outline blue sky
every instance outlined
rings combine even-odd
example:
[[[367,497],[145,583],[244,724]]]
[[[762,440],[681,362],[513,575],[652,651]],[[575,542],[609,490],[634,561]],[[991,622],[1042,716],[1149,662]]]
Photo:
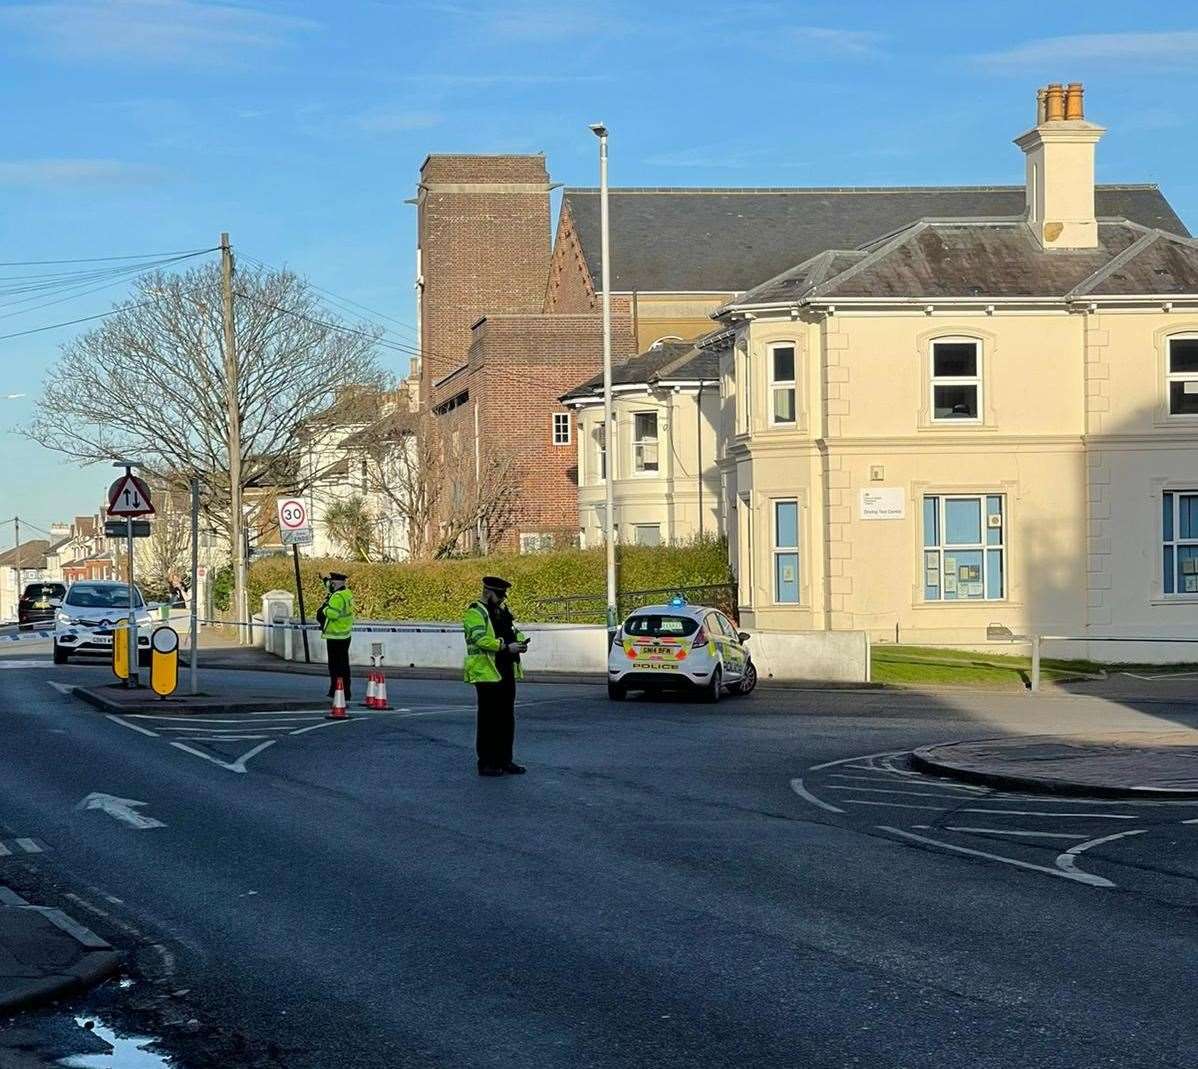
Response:
[[[204,0],[0,0],[0,261],[93,257],[206,247],[227,229],[236,248],[271,264],[287,264],[327,289],[411,324],[415,216],[407,204],[427,152],[545,152],[555,182],[596,184],[595,142],[585,126],[600,118],[611,128],[611,180],[614,185],[838,185],[1012,183],[1022,181],[1022,159],[1010,139],[1031,125],[1035,87],[1048,81],[1085,80],[1088,117],[1110,128],[1097,157],[1100,181],[1157,181],[1190,227],[1198,231],[1198,13],[1183,5],[908,2],[587,2],[208,2]],[[75,468],[8,430],[30,418],[43,375],[75,327],[0,342],[0,522],[17,512],[37,526],[94,509],[110,470]],[[119,287],[0,320],[1,335],[105,311],[124,292]],[[388,319],[396,341],[413,337]],[[11,527],[0,530],[0,547],[11,544]]]

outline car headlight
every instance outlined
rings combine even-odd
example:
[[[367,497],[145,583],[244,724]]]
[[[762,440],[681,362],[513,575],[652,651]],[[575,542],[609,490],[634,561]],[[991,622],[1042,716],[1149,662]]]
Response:
[[[55,625],[64,627],[69,626],[71,622],[71,618],[69,614],[61,611],[55,613]]]

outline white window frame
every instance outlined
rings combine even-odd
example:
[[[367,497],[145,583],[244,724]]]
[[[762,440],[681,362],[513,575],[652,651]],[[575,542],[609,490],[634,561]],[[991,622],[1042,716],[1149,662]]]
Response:
[[[595,484],[605,483],[607,476],[607,466],[606,421],[601,418],[591,432],[591,440],[594,447],[595,469]]]
[[[567,446],[571,444],[572,440],[571,418],[569,413],[555,412],[551,415],[552,443],[556,446]]]
[[[1006,494],[995,491],[976,493],[939,493],[928,491],[919,497],[920,546],[922,603],[929,605],[966,605],[1007,601],[1010,582],[1007,550],[1009,535],[1009,508]],[[971,597],[945,598],[944,557],[949,552],[980,552],[983,594],[981,598]],[[946,524],[947,502],[961,500],[978,501],[981,519],[981,542],[977,544],[954,543],[951,547],[946,544],[947,529]],[[927,498],[937,498],[937,546],[927,546],[927,533],[924,527],[924,503]],[[994,496],[1000,500],[1001,534],[998,544],[989,544],[987,536],[989,525],[988,499]],[[1000,551],[1003,590],[995,597],[990,590],[989,570],[987,564],[989,551]],[[927,597],[926,571],[933,554],[936,559],[939,597],[934,598]]]
[[[1173,413],[1172,408],[1172,383],[1177,382],[1198,384],[1198,371],[1176,373],[1172,371],[1172,345],[1174,341],[1198,341],[1198,333],[1192,332],[1169,335],[1165,340],[1165,409],[1170,420],[1193,420],[1198,419],[1198,413]]]
[[[770,427],[796,427],[798,419],[797,395],[797,382],[798,360],[797,345],[792,341],[773,343],[767,347],[767,355],[770,399],[769,412]],[[778,350],[790,349],[792,360],[792,377],[788,380],[775,379],[775,355]],[[789,390],[791,397],[791,409],[794,416],[789,420],[780,420],[776,418],[777,407],[774,402],[775,394]]]
[[[983,370],[984,350],[982,342],[976,338],[965,336],[939,336],[930,340],[928,354],[928,370],[929,374],[928,393],[929,414],[931,422],[938,425],[980,425],[984,422]],[[964,418],[936,415],[935,391],[937,386],[973,386],[976,391],[975,409],[977,413],[976,417]],[[967,344],[973,346],[975,351],[975,374],[971,376],[937,376],[936,371],[936,346],[944,344]]]
[[[1169,599],[1188,600],[1198,600],[1198,591],[1182,591],[1181,575],[1178,570],[1178,548],[1183,547],[1198,547],[1198,538],[1180,539],[1180,498],[1198,496],[1198,489],[1188,490],[1163,490],[1163,497],[1171,498],[1172,530],[1163,531],[1163,510],[1162,514],[1162,537],[1163,553],[1169,554],[1172,564],[1173,588],[1172,592],[1164,590],[1164,576],[1162,572],[1162,596]]]
[[[799,606],[802,600],[800,548],[798,544],[801,539],[800,529],[801,515],[800,502],[795,498],[775,498],[770,500],[771,548],[771,603],[777,606]],[[795,599],[783,601],[779,599],[778,558],[782,555],[794,556],[796,573],[794,582],[795,586]],[[778,505],[793,504],[795,508],[795,546],[779,546],[778,541]]]
[[[633,412],[630,430],[634,476],[640,478],[654,478],[661,475],[661,428],[659,411],[652,409],[642,409]],[[637,438],[637,419],[642,416],[652,416],[655,430],[654,438]],[[651,443],[657,451],[656,466],[651,469],[644,467],[642,449]]]
[[[551,551],[554,546],[554,535],[543,532],[520,532],[519,537],[520,554],[525,554]]]
[[[661,536],[661,523],[655,523],[651,524],[633,524],[633,544],[638,545],[659,546],[663,544]],[[641,543],[639,536],[639,532],[644,529],[649,529],[657,531],[657,543]]]

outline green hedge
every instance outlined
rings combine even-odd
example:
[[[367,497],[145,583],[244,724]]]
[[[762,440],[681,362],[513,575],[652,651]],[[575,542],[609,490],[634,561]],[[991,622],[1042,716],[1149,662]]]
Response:
[[[605,585],[605,557],[603,548],[398,564],[376,564],[300,558],[307,612],[312,614],[325,596],[319,576],[333,570],[347,573],[360,619],[456,620],[478,593],[483,575],[496,574],[513,583],[509,599],[517,618],[546,622],[569,619],[580,622],[602,622]],[[618,584],[621,592],[665,588],[680,588],[733,583],[724,541],[709,539],[686,545],[650,547],[624,546],[618,549]],[[291,557],[282,555],[254,562],[249,573],[250,603],[257,609],[262,593],[274,588],[294,592],[294,571]],[[569,607],[541,604],[542,600],[587,595],[594,597]]]

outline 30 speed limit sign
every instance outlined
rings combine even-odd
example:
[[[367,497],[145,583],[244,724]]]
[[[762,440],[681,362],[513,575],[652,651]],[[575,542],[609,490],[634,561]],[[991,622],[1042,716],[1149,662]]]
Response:
[[[312,543],[313,537],[307,505],[301,498],[279,498],[278,503],[278,518],[282,544],[287,545],[307,545]]]

